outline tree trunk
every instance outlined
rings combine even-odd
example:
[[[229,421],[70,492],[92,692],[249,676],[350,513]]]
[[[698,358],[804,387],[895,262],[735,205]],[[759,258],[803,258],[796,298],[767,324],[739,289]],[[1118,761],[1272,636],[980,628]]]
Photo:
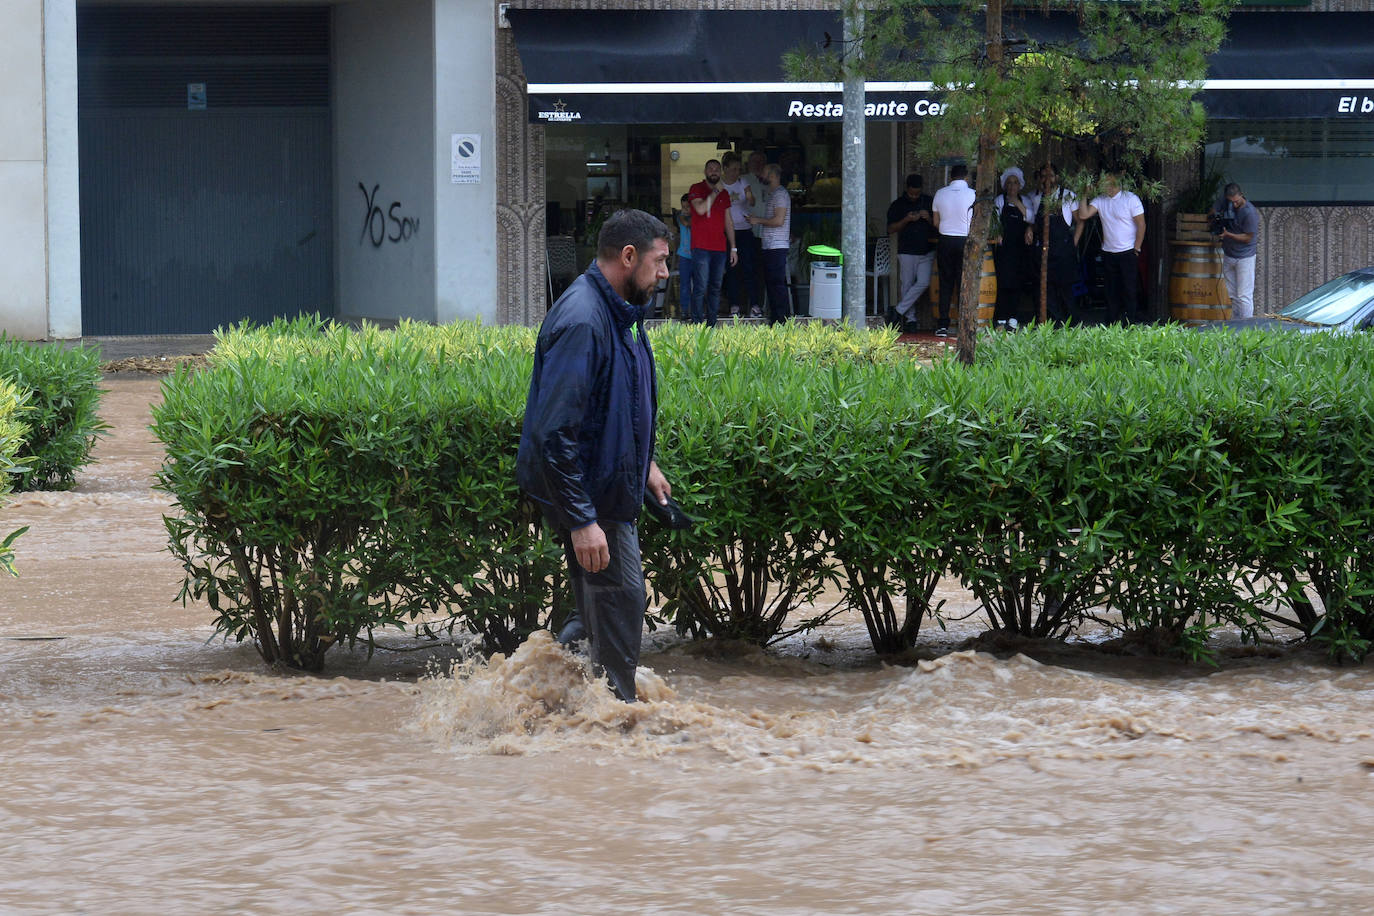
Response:
[[[1041,246],[1039,288],[1039,321],[1043,323],[1047,322],[1047,280],[1048,270],[1050,226],[1049,203],[1050,191],[1044,190],[1041,197]]]
[[[989,220],[996,182],[996,155],[999,147],[1003,114],[999,106],[990,105],[984,110],[978,144],[978,157],[975,180],[976,195],[971,224],[965,247],[961,286],[959,291],[958,358],[967,365],[972,365],[975,357],[978,303],[983,253],[988,238]],[[988,0],[986,7],[986,49],[989,67],[994,70],[1000,80],[1004,67],[1002,20],[1003,0]]]
[[[864,72],[861,41],[864,13],[862,2],[847,9],[844,17],[845,61],[843,90],[842,209],[842,245],[844,266],[842,271],[843,303],[842,315],[856,328],[864,328],[866,323],[866,293],[865,138],[866,134]]]

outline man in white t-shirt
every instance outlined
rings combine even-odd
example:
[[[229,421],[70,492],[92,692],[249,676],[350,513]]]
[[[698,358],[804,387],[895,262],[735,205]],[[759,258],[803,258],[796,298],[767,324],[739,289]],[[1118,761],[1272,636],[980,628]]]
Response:
[[[938,318],[936,336],[949,337],[951,301],[956,298],[961,284],[964,252],[976,194],[967,181],[967,165],[959,164],[950,169],[950,183],[936,192],[932,204],[932,225],[940,234],[937,258],[940,282]]]
[[[740,315],[761,314],[762,291],[758,268],[759,254],[759,239],[751,230],[748,218],[755,203],[754,193],[741,173],[741,161],[739,155],[731,151],[722,156],[722,186],[730,195],[730,208],[728,218],[732,221],[739,262],[727,271],[725,282],[728,298],[732,305],[731,311]]]
[[[787,259],[790,242],[790,196],[781,183],[781,167],[775,163],[764,166],[765,184],[761,196],[764,212],[762,216],[750,215],[749,220],[755,230],[761,232],[762,257],[769,309],[769,324],[786,321],[792,314],[790,295],[787,285]]]
[[[1084,222],[1096,215],[1100,217],[1103,234],[1102,252],[1108,323],[1136,324],[1143,320],[1138,303],[1139,273],[1139,259],[1146,231],[1143,204],[1137,195],[1120,187],[1120,175],[1108,174],[1104,178],[1101,194],[1090,201],[1080,201],[1076,218]]]
[[[747,170],[744,174],[743,178],[753,196],[754,203],[748,214],[753,217],[766,218],[766,203],[767,183],[766,174],[767,158],[763,152],[757,150],[750,153],[747,162]],[[754,271],[766,290],[767,274],[761,261]],[[762,228],[756,222],[753,233],[762,247],[763,233]],[[762,317],[761,312],[752,312],[751,317]]]

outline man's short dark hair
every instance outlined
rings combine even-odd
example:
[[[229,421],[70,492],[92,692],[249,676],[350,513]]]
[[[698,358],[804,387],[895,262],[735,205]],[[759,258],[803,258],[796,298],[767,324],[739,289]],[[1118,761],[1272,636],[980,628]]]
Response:
[[[923,187],[923,177],[917,173],[911,173],[906,176],[905,183],[905,187],[919,189]]]
[[[1241,196],[1243,192],[1239,184],[1233,182],[1227,184],[1224,189],[1223,196],[1228,199],[1238,196]]]
[[[731,165],[741,161],[739,154],[732,150],[726,152],[721,158],[722,168],[727,168]]]
[[[950,180],[957,180],[965,178],[969,172],[966,164],[959,164],[951,167],[950,172]]]
[[[612,213],[604,222],[598,237],[598,258],[608,261],[616,259],[626,245],[632,245],[642,255],[648,252],[656,239],[670,240],[669,229],[660,219],[644,211],[635,209],[625,209]]]

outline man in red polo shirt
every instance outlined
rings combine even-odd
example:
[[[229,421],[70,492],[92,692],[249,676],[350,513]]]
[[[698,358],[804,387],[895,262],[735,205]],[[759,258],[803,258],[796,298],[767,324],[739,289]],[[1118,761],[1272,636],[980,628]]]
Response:
[[[733,223],[729,216],[731,199],[722,182],[722,168],[719,160],[711,159],[704,165],[704,180],[693,185],[687,193],[692,210],[691,237],[695,280],[691,305],[688,312],[689,321],[705,321],[708,326],[715,326],[718,312],[721,287],[727,261],[732,267],[738,260]]]

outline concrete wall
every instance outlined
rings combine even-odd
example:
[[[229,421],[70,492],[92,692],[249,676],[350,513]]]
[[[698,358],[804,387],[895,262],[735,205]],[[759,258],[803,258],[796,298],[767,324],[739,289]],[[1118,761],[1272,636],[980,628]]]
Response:
[[[410,318],[439,322],[478,318],[490,323],[496,318],[497,291],[494,59],[495,5],[468,0],[356,0],[338,5],[333,12],[337,300],[340,317],[381,319]],[[453,182],[453,138],[455,134],[479,136],[481,178],[474,184]]]
[[[495,323],[498,313],[497,249],[496,92],[494,83],[496,4],[471,0],[434,0],[435,67],[434,143],[433,173],[434,177],[437,321],[442,322],[479,318],[488,324]],[[459,184],[451,181],[452,143],[454,133],[480,136],[480,182]]]
[[[44,117],[43,0],[9,0],[0,6],[0,190],[0,309],[0,329],[14,336],[35,339],[47,336],[47,272]]]
[[[435,320],[436,230],[432,142],[435,120],[433,0],[359,0],[341,4],[334,9],[333,30],[336,311],[343,318]]]
[[[47,334],[51,338],[68,339],[81,337],[82,331],[77,65],[75,0],[44,0],[45,132],[46,136]]]

